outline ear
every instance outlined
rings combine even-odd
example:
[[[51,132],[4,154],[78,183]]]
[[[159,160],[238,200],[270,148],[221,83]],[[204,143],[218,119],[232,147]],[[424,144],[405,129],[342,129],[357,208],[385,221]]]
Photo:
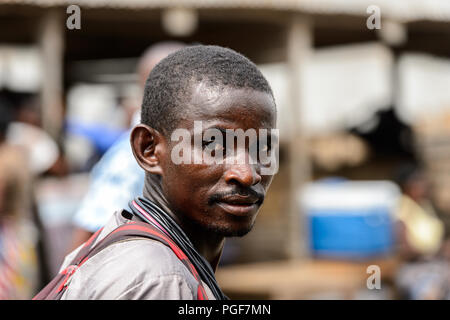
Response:
[[[144,124],[137,124],[131,132],[130,137],[131,148],[138,163],[145,171],[153,174],[162,175],[161,160],[166,148],[164,136],[156,130]]]

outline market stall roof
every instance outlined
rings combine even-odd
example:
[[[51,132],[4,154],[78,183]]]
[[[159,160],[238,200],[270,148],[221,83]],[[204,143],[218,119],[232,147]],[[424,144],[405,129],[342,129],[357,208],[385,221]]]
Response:
[[[295,11],[313,14],[341,14],[361,16],[368,16],[367,8],[372,5],[376,5],[380,8],[382,16],[404,22],[409,22],[422,20],[441,21],[450,21],[450,2],[446,0],[378,0],[376,1],[370,0],[279,0],[275,1],[271,0],[173,0],[171,1],[163,0],[47,0],[0,0],[0,5],[13,4],[36,6],[43,7],[66,6],[76,4],[88,8],[145,9],[156,9],[174,7],[183,7],[203,9],[259,9],[289,11]]]

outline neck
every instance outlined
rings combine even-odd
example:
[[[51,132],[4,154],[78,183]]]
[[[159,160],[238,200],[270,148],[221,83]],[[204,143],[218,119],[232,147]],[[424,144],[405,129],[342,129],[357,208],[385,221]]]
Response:
[[[152,201],[173,218],[176,222],[187,235],[197,251],[209,262],[214,271],[216,270],[222,253],[224,242],[224,237],[198,227],[190,223],[188,223],[179,217],[183,213],[176,212],[172,209],[163,192],[159,176],[150,174],[146,174],[146,181],[143,192],[143,196],[147,199]]]

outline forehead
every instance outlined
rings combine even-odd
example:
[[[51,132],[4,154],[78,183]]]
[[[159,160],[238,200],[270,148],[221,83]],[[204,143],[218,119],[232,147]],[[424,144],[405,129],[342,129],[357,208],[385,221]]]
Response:
[[[192,89],[191,100],[189,101],[185,120],[190,121],[201,121],[227,124],[231,127],[245,129],[252,128],[256,129],[261,128],[274,128],[276,123],[276,108],[273,98],[270,94],[252,89],[238,89],[230,87],[223,87],[211,86],[202,82],[194,85]]]

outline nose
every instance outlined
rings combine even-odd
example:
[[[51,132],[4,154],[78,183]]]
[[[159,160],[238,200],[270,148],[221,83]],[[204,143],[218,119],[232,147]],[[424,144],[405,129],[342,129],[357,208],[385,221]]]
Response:
[[[226,171],[225,176],[225,181],[230,184],[237,183],[243,186],[248,187],[258,184],[261,180],[261,175],[256,171],[255,165],[249,164],[236,164],[231,167]]]

